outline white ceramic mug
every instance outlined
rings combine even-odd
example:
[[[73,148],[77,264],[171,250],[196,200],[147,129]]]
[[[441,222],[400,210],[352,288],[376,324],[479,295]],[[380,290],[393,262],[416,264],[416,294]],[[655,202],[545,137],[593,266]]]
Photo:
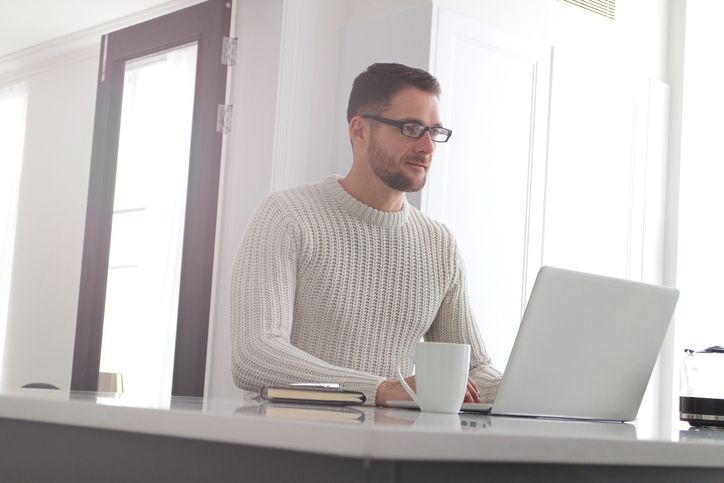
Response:
[[[459,413],[466,393],[470,355],[470,345],[464,344],[425,342],[418,342],[414,353],[401,356],[397,362],[397,374],[403,386],[412,399],[416,402],[422,411],[445,413]],[[406,383],[400,369],[400,364],[407,357],[415,363],[416,392]]]

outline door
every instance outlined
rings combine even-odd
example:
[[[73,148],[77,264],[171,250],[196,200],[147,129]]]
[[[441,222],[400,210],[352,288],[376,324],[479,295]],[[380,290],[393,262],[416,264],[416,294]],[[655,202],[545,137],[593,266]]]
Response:
[[[212,0],[105,35],[101,46],[91,168],[71,389],[78,390],[98,390],[98,372],[122,372],[126,392],[147,398],[153,394],[162,399],[172,395],[201,396],[203,392],[211,290],[222,134],[216,120],[223,110],[227,69],[221,58],[230,31],[231,3],[226,0]]]

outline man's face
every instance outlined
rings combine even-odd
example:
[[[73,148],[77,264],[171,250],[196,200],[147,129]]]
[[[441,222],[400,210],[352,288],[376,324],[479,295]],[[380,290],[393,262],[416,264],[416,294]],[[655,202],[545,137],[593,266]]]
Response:
[[[369,119],[371,126],[370,138],[367,149],[367,159],[374,174],[388,187],[402,192],[416,192],[424,187],[436,144],[431,140],[430,133],[426,132],[421,138],[415,139],[403,136],[398,127],[380,123]],[[440,126],[438,98],[433,94],[413,88],[407,88],[395,95],[386,110],[378,115],[398,121],[417,121],[429,126]]]

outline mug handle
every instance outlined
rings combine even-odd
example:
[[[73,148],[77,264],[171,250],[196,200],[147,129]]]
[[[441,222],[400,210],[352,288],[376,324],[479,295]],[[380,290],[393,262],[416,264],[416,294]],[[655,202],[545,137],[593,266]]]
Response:
[[[414,358],[413,354],[405,354],[398,358],[396,365],[396,369],[399,380],[406,391],[415,403],[419,406],[420,404],[416,394],[412,389],[407,383],[401,373],[400,366],[401,362],[405,359],[410,359],[414,364]]]

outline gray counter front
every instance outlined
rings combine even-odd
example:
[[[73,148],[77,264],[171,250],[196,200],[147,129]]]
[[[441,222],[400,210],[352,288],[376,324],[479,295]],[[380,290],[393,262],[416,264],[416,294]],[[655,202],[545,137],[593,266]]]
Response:
[[[475,414],[444,415],[399,409],[365,407],[343,408],[271,405],[261,403],[249,392],[238,399],[174,398],[164,403],[153,403],[101,394],[29,389],[0,394],[0,481],[152,481],[187,482],[208,481],[420,482],[431,481],[553,481],[724,482],[724,431],[690,429],[682,423],[679,433],[650,439],[637,438],[635,424],[625,424],[498,417]]]

